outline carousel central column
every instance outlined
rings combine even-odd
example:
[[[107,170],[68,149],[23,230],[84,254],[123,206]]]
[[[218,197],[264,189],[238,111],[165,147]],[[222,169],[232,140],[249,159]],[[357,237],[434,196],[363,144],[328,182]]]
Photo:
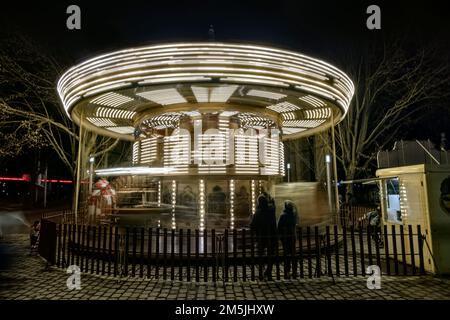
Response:
[[[81,163],[83,143],[83,122],[84,112],[81,113],[80,121],[79,136],[78,153],[77,157],[76,182],[75,196],[74,207],[74,217],[75,223],[77,226],[78,222],[79,197],[81,184]]]

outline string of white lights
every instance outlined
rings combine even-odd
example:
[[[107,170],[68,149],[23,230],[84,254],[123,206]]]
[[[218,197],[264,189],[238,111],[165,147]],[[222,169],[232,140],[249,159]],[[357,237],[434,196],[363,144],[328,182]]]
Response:
[[[199,207],[200,205],[199,212],[200,216],[199,226],[199,230],[202,231],[205,229],[205,214],[206,210],[205,205],[205,181],[202,179],[200,179],[199,182]]]
[[[161,207],[162,191],[162,184],[160,179],[158,182],[158,207]]]
[[[234,207],[235,189],[235,181],[232,179],[231,178],[229,183],[230,195],[229,203],[230,217],[230,227],[233,231],[235,224]]]
[[[251,211],[253,215],[255,214],[256,210],[256,191],[255,180],[251,180],[251,206],[252,211]]]
[[[176,198],[177,184],[175,180],[172,180],[172,191],[171,195],[172,209],[172,219],[171,225],[172,223],[172,229],[176,229],[176,215],[175,217],[176,209]]]
[[[66,111],[69,113],[72,106],[85,97],[99,93],[106,93],[113,88],[121,88],[136,83],[143,85],[147,83],[155,84],[180,81],[184,78],[194,77],[198,80],[211,81],[219,76],[220,81],[253,82],[285,86],[291,85],[298,89],[311,92],[335,101],[342,107],[345,114],[354,91],[354,85],[345,73],[325,62],[295,52],[259,46],[216,43],[179,43],[177,44],[151,46],[117,51],[88,60],[70,69],[59,79],[57,89]],[[116,105],[120,102],[110,102],[101,102]]]

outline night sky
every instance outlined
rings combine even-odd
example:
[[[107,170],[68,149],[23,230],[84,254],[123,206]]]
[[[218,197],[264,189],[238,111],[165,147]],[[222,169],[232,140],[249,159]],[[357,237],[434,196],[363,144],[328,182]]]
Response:
[[[402,37],[414,44],[411,50],[437,44],[445,49],[443,59],[450,61],[450,20],[443,1],[422,1],[416,4],[410,1],[280,1],[146,1],[47,1],[14,1],[2,2],[0,10],[0,34],[19,33],[33,39],[55,56],[60,56],[65,67],[101,53],[133,46],[178,41],[207,41],[209,25],[213,24],[217,41],[255,43],[295,50],[327,61],[345,70],[347,66],[342,64],[344,56],[358,52],[363,47],[378,40]],[[438,139],[439,133],[445,131],[450,140],[449,105],[443,105],[441,110],[429,116],[413,130],[403,133],[403,138]],[[82,30],[67,30],[66,25],[66,7],[71,4],[80,5],[82,15]],[[367,30],[366,25],[366,8],[372,4],[380,5],[382,14],[382,30]]]
[[[51,48],[57,49],[78,61],[102,52],[132,46],[175,41],[208,40],[208,30],[210,24],[214,25],[217,41],[229,41],[258,43],[298,50],[308,54],[333,60],[333,55],[339,55],[361,46],[361,42],[370,42],[376,37],[384,37],[393,34],[400,34],[425,45],[432,38],[439,42],[449,44],[450,20],[442,2],[433,1],[414,4],[410,1],[375,2],[371,1],[280,1],[169,1],[126,1],[119,2],[107,1],[35,1],[31,2],[13,1],[3,6],[0,15],[0,25],[4,31],[11,32],[19,31]],[[382,30],[370,30],[366,29],[366,7],[374,3],[379,4],[382,12]],[[71,4],[78,4],[82,12],[82,30],[67,30],[66,25],[66,7]]]

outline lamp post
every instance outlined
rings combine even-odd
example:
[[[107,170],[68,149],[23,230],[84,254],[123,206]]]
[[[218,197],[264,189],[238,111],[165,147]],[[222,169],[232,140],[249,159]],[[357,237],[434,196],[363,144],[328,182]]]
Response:
[[[326,170],[327,188],[328,200],[328,204],[330,212],[334,211],[333,210],[332,195],[332,188],[331,169],[331,157],[328,153],[327,155],[325,155]]]
[[[290,181],[290,163],[287,163],[287,168],[288,180],[288,184]]]
[[[93,169],[95,158],[91,156],[89,160],[90,165],[89,172],[89,186],[88,191],[89,189],[89,195],[93,194],[92,193],[93,181]]]

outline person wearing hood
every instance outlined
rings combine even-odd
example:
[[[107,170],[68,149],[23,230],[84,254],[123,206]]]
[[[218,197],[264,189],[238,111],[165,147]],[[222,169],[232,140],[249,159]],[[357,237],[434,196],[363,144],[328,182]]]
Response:
[[[282,213],[279,218],[278,225],[278,234],[281,240],[285,259],[284,266],[285,278],[290,279],[291,264],[294,269],[294,261],[293,257],[295,254],[296,227],[299,223],[298,213],[294,203],[290,200],[286,200],[284,204],[284,209]]]
[[[261,280],[265,278],[270,281],[272,280],[272,272],[275,249],[278,241],[277,240],[276,213],[275,204],[274,200],[268,193],[264,192],[257,197],[257,206],[250,225],[251,230],[255,233],[257,240],[257,244],[258,256],[260,257],[259,270],[260,274],[259,277]],[[267,249],[267,268],[262,275],[263,264],[261,259],[265,254]]]

